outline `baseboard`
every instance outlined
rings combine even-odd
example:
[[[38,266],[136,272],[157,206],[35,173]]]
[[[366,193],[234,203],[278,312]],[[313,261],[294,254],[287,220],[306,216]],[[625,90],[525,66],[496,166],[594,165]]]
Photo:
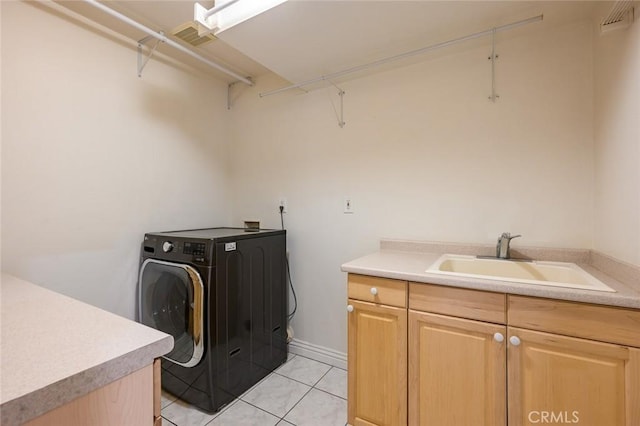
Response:
[[[294,338],[289,344],[289,352],[293,354],[299,355],[321,362],[340,368],[347,370],[347,354],[331,349],[300,340]]]

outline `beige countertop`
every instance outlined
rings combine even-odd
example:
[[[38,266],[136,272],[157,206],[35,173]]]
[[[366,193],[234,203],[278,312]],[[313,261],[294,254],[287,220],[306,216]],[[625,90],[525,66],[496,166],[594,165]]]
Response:
[[[173,337],[162,332],[3,273],[0,285],[0,328],[0,423],[4,426],[21,424],[116,380],[152,363],[154,359],[169,352],[173,346]]]
[[[379,251],[343,264],[341,269],[346,272],[418,282],[465,288],[582,302],[632,308],[640,308],[640,268],[611,259],[601,254],[587,250],[525,248],[513,249],[513,253],[538,260],[565,261],[574,263],[616,291],[615,293],[527,284],[513,282],[453,276],[427,272],[428,268],[444,253],[488,255],[495,249],[489,246],[383,240]]]

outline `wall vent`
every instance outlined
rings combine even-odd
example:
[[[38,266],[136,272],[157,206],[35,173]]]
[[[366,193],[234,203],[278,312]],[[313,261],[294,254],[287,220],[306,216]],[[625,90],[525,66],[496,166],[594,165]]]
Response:
[[[613,6],[607,16],[601,21],[600,28],[601,34],[613,30],[625,28],[634,22],[634,1],[630,0],[619,0],[614,3]]]
[[[201,35],[199,35],[198,27],[196,23],[192,22],[187,22],[171,31],[171,34],[175,37],[187,43],[192,46],[197,47],[216,39],[214,35],[210,33]]]

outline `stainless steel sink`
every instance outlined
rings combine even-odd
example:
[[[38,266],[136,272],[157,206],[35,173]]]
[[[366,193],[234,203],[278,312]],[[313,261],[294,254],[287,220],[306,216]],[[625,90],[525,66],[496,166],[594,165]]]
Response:
[[[528,261],[506,260],[494,258],[485,258],[463,255],[445,254],[427,269],[427,272],[453,276],[469,277],[547,286],[572,288],[608,292],[615,292],[615,291],[573,263],[541,261]]]

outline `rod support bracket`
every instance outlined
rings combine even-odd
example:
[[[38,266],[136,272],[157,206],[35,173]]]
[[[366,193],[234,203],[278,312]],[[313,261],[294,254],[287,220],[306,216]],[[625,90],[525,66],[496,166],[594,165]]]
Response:
[[[233,83],[229,83],[227,87],[227,109],[230,111],[233,105],[232,100],[232,90],[235,85],[237,85],[238,82],[231,82]]]
[[[344,128],[345,124],[346,124],[344,120],[344,110],[343,99],[345,94],[345,90],[339,89],[338,94],[340,98],[340,115],[339,119],[338,124],[340,128]]]
[[[345,124],[344,117],[344,99],[345,91],[330,80],[326,80],[334,87],[339,91],[337,93],[340,99],[339,110],[339,112],[329,94],[329,99],[331,103],[333,108],[340,128],[344,128]]]
[[[227,87],[227,109],[231,111],[233,104],[232,92],[234,87],[238,85],[238,83],[244,83],[241,81],[235,81],[230,83],[229,83]],[[246,77],[247,80],[253,84],[255,83],[251,77]]]
[[[156,50],[159,44],[165,41],[151,36],[147,36],[139,40],[137,46],[137,54],[138,62],[137,60],[138,77],[142,77],[142,72]],[[149,52],[148,56],[144,56],[144,47],[149,41],[155,39],[155,43]],[[159,34],[164,35],[164,33],[160,31]]]
[[[495,67],[496,61],[499,57],[499,55],[495,53],[495,40],[497,28],[493,28],[491,33],[492,37],[492,45],[491,52],[487,59],[491,62],[491,94],[488,99],[495,103],[499,96],[496,92],[495,85]]]

